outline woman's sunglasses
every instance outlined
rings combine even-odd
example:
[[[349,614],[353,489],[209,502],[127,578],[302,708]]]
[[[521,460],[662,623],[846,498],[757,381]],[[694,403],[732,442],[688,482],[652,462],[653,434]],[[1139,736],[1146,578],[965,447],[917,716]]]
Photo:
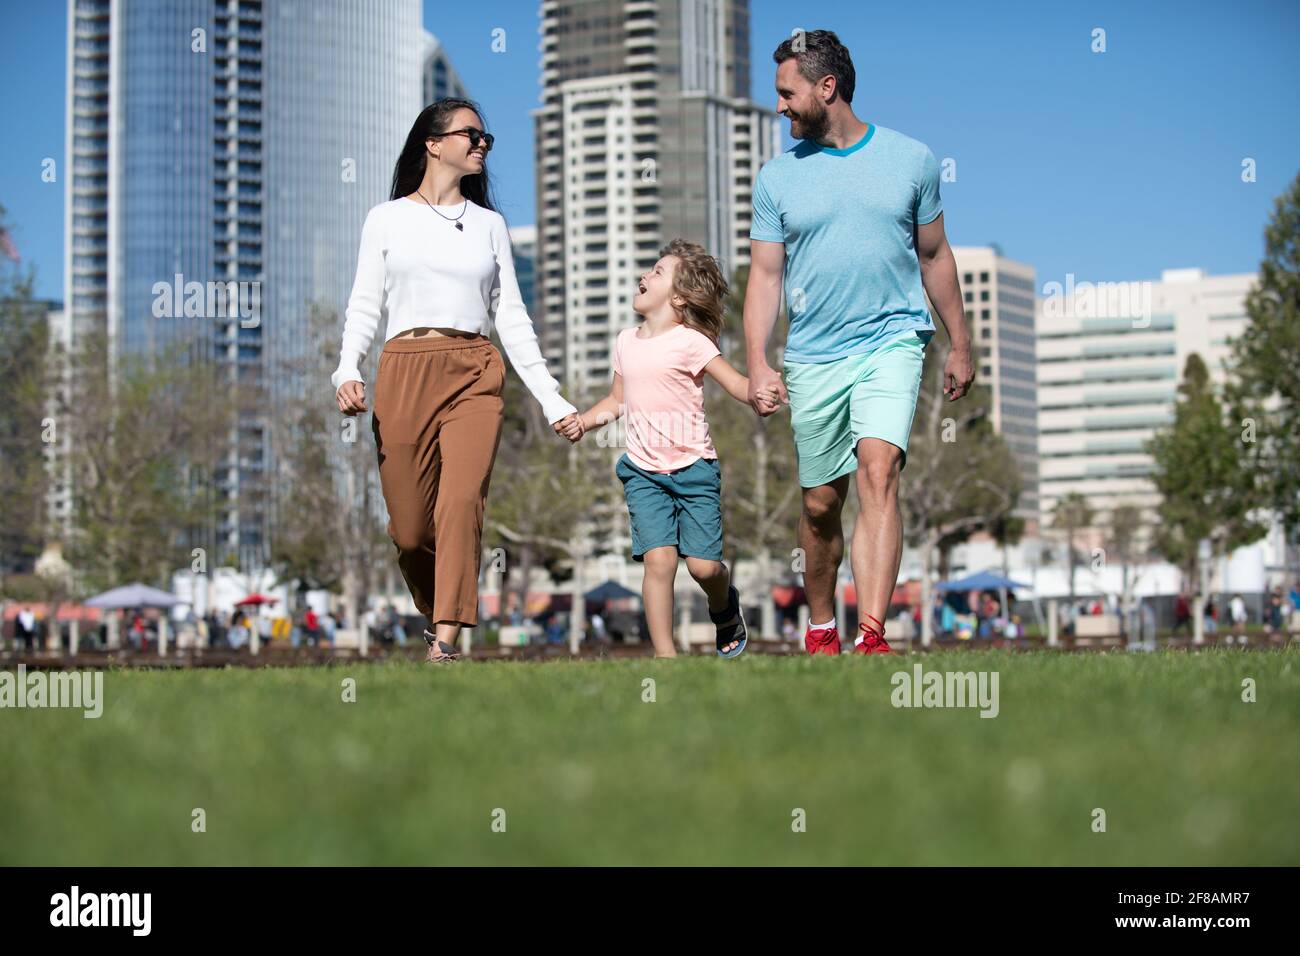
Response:
[[[492,149],[494,142],[494,136],[473,127],[467,127],[463,129],[449,131],[439,134],[434,134],[429,138],[437,138],[450,135],[466,135],[469,140],[469,147],[471,151],[479,147],[480,143],[484,144],[485,152]]]

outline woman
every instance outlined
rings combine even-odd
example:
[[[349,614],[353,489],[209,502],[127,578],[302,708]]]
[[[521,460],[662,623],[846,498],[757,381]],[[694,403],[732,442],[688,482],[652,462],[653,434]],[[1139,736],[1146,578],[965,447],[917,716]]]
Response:
[[[370,209],[362,229],[356,277],[346,311],[340,363],[332,378],[340,411],[348,416],[366,411],[365,388],[359,369],[384,313],[388,321],[375,385],[373,425],[382,488],[390,517],[388,531],[398,551],[398,563],[417,608],[430,623],[424,634],[430,662],[453,661],[460,627],[477,624],[477,581],[485,500],[503,422],[504,363],[486,333],[494,320],[508,358],[558,433],[575,442],[580,434],[574,407],[560,395],[558,382],[549,374],[519,292],[506,223],[492,203],[485,155],[494,145],[473,102],[445,98],[426,108],[415,121],[395,166],[389,201]]]

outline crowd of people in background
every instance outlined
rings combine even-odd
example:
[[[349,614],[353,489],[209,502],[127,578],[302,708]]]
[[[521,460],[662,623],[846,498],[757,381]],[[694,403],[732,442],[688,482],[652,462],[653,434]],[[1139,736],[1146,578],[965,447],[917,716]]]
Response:
[[[175,643],[183,632],[213,648],[239,649],[249,646],[254,630],[263,644],[286,637],[293,646],[334,646],[338,619],[331,613],[319,614],[309,606],[291,619],[281,615],[258,614],[255,608],[237,607],[228,615],[213,611],[197,617],[192,610],[183,618],[172,620],[169,640]],[[135,652],[145,653],[158,650],[160,611],[140,609],[125,609],[120,618],[120,639],[123,647]],[[37,615],[29,605],[22,605],[14,617],[11,632],[13,648],[30,653],[46,648],[51,625],[49,621]],[[109,626],[106,617],[97,623],[81,626],[79,636],[82,651],[108,648]],[[67,651],[70,630],[65,621],[59,629],[63,649]],[[394,612],[392,616],[400,633],[401,623]]]
[[[175,641],[179,626],[205,632],[207,647],[237,649],[248,647],[255,629],[263,646],[286,636],[293,647],[334,647],[338,620],[330,611],[323,614],[308,606],[291,618],[261,613],[254,607],[237,607],[227,616],[212,610],[199,619],[193,613],[173,627],[171,640]],[[1291,632],[1293,620],[1300,624],[1300,584],[1288,588],[1275,587],[1265,595],[1261,612],[1254,615],[1243,594],[1232,593],[1224,610],[1213,594],[1203,604],[1203,630],[1207,637],[1219,635],[1223,623],[1223,643],[1249,646],[1251,624],[1258,624],[1266,639]],[[941,639],[1015,639],[1025,637],[1020,615],[1006,613],[996,592],[936,593],[933,602],[933,633]],[[403,618],[390,603],[366,611],[362,619],[373,644],[406,647],[408,634]],[[136,609],[125,612],[122,618],[122,642],[129,649],[143,653],[158,648],[158,612]],[[12,620],[12,647],[33,653],[46,647],[49,623],[23,604]],[[1059,611],[1063,634],[1072,635],[1079,616],[1120,613],[1117,595],[1064,602]],[[587,615],[586,640],[605,641],[639,637],[634,615],[612,627],[598,608]],[[1187,637],[1193,633],[1193,596],[1183,591],[1174,598],[1172,636]],[[541,641],[558,644],[568,641],[567,615],[551,612],[538,620]],[[1139,603],[1137,625],[1143,635],[1154,635],[1156,627],[1155,600],[1145,599]],[[82,647],[107,647],[107,623],[82,629]],[[920,634],[920,606],[915,604],[902,612],[910,616],[916,633]],[[797,625],[787,616],[781,624],[785,639],[794,640]],[[506,619],[518,625],[523,618],[513,611]]]
[[[1265,636],[1290,633],[1292,615],[1300,615],[1300,583],[1296,583],[1285,595],[1280,585],[1268,592],[1259,619]],[[1249,639],[1247,628],[1253,619],[1248,605],[1241,593],[1234,593],[1228,603],[1226,624],[1230,630],[1225,636],[1225,643],[1247,645]],[[1189,635],[1193,633],[1193,597],[1184,592],[1175,599],[1173,635]],[[1219,634],[1220,607],[1212,594],[1205,602],[1202,611],[1203,632],[1208,636]]]
[[[1242,593],[1235,593],[1228,597],[1225,611],[1213,594],[1203,604],[1203,631],[1207,636],[1223,634],[1223,643],[1249,646],[1251,623],[1260,624],[1266,638],[1291,633],[1293,620],[1300,622],[1300,581],[1286,592],[1278,585],[1265,596],[1262,613],[1254,615]],[[986,592],[968,594],[936,593],[933,608],[933,632],[940,637],[964,640],[972,638],[1012,638],[1025,636],[1019,615],[1004,615],[997,594]],[[1103,597],[1095,596],[1063,603],[1058,611],[1062,631],[1067,637],[1074,634],[1078,619],[1085,616],[1121,613],[1118,595],[1110,594]],[[1184,591],[1175,597],[1172,636],[1190,636],[1193,632],[1193,597]],[[1124,623],[1126,627],[1137,629],[1143,637],[1154,636],[1157,626],[1156,599],[1147,598],[1136,602],[1136,619]],[[920,616],[919,606],[912,609],[913,619],[919,632]]]
[[[957,640],[984,639],[1019,639],[1025,635],[1020,616],[1014,613],[1005,614],[999,595],[990,591],[981,592],[975,591],[964,594],[939,592],[935,594],[932,616],[933,633],[942,638],[950,637]],[[913,609],[913,620],[916,631],[920,630],[920,604]]]

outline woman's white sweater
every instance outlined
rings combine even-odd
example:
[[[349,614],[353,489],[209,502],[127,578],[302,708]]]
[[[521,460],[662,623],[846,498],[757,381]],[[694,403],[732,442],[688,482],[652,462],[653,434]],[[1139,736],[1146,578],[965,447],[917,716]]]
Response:
[[[420,327],[447,327],[486,335],[494,322],[510,364],[541,405],[550,425],[576,410],[561,396],[558,383],[549,373],[518,287],[509,233],[503,216],[471,201],[432,208],[423,202],[400,197],[371,208],[362,229],[355,280],[347,306],[339,365],[331,379],[336,391],[345,381],[363,381],[358,368],[371,345],[382,315],[386,317],[385,341],[409,329]],[[456,228],[453,219],[463,224],[463,231]]]

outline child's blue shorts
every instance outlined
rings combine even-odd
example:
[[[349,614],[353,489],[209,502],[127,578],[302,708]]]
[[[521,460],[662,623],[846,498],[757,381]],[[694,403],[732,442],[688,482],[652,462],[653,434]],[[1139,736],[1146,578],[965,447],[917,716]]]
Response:
[[[680,555],[720,561],[722,557],[722,524],[720,494],[721,475],[718,460],[701,458],[690,465],[671,472],[651,472],[636,466],[624,453],[616,463],[616,473],[622,483],[630,515],[633,559],[641,562],[646,551],[670,544],[676,547]]]

